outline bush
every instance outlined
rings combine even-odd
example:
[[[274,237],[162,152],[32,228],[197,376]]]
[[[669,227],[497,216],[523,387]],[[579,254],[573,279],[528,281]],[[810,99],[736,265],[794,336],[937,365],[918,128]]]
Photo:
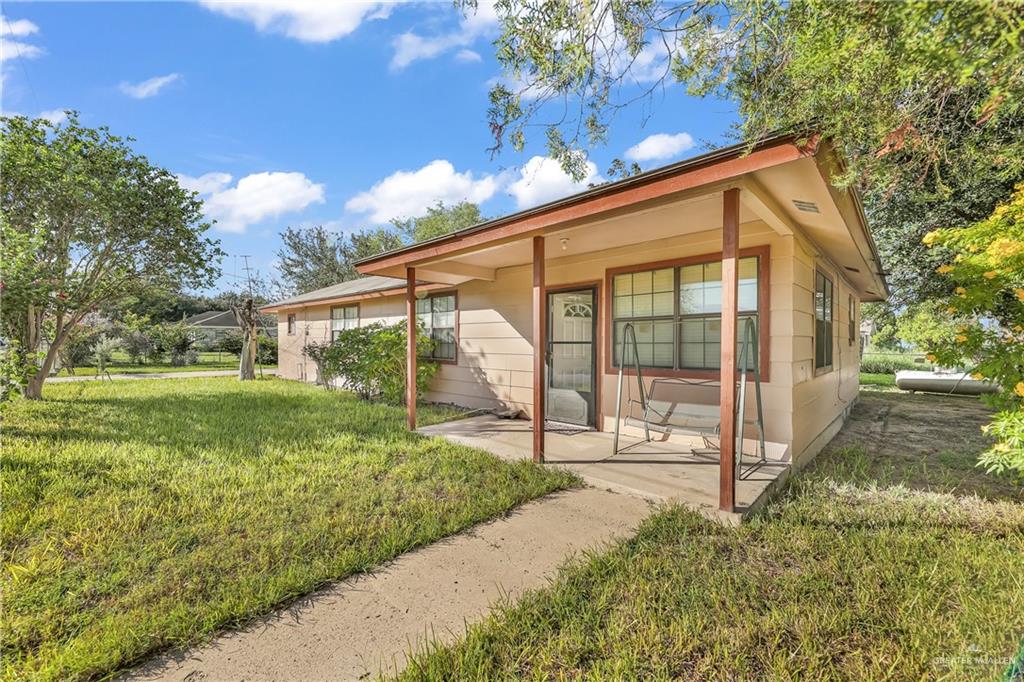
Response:
[[[142,360],[150,357],[153,353],[154,347],[154,343],[148,334],[140,330],[129,331],[121,337],[122,347],[132,364],[139,364]]]
[[[866,356],[861,360],[860,371],[864,373],[875,374],[895,374],[896,371],[903,370],[915,370],[928,369],[930,366],[926,363],[915,362],[911,357],[905,356]]]
[[[93,352],[93,347],[100,335],[99,331],[86,325],[79,325],[70,334],[58,351],[58,355],[61,367],[67,370],[68,374],[74,374],[74,370],[87,364],[91,359]]]
[[[334,380],[340,379],[344,386],[364,399],[376,399],[392,404],[404,404],[406,381],[406,326],[403,321],[392,325],[377,324],[341,331],[333,343],[324,344],[310,343],[304,349],[304,354],[315,362],[318,369],[318,381],[329,389]],[[417,365],[417,393],[424,394],[437,370],[436,363],[421,360]],[[420,347],[427,347],[431,342],[429,337],[420,333],[417,340]]]
[[[113,353],[121,347],[120,339],[112,338],[102,334],[96,339],[92,349],[92,358],[98,373],[104,372],[112,359]]]
[[[277,365],[278,345],[277,339],[260,333],[259,340],[257,358],[257,362],[263,365]]]
[[[213,345],[215,350],[238,356],[242,353],[243,339],[241,331],[230,331],[225,333],[216,340]]]
[[[157,346],[161,354],[170,354],[170,362],[172,366],[183,366],[196,363],[198,357],[193,347],[194,341],[191,331],[188,326],[180,322],[178,323],[161,325],[158,330]]]

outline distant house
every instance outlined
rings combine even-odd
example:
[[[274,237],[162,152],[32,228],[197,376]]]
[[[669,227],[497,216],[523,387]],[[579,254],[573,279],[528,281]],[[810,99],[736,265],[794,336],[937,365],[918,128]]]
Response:
[[[193,329],[196,342],[212,343],[231,332],[241,332],[231,311],[207,311],[184,319],[184,323]],[[277,322],[276,315],[265,313],[261,315],[263,331],[268,335],[277,338]]]
[[[547,422],[600,432],[634,428],[620,413],[623,405],[655,403],[655,424],[668,434],[670,416],[709,420],[720,448],[719,507],[730,513],[737,508],[735,467],[739,424],[755,423],[771,446],[797,467],[811,460],[837,432],[859,395],[860,302],[885,300],[889,292],[856,190],[835,187],[829,179],[844,162],[827,142],[782,136],[719,150],[360,261],[355,266],[366,277],[274,303],[261,310],[279,314],[279,377],[308,381],[316,377],[301,349],[311,341],[329,341],[339,330],[380,321],[417,324],[434,341],[428,349],[409,348],[406,371],[414,377],[418,360],[430,359],[440,365],[424,399],[505,413],[516,411],[532,418],[532,458],[544,462]],[[763,416],[739,387],[742,358],[752,376],[755,349],[763,399]],[[406,402],[410,427],[415,427],[416,383],[411,381]],[[667,467],[665,476],[680,476],[679,467]],[[635,397],[619,391],[619,376]],[[663,438],[689,438],[681,429]],[[607,458],[602,448],[592,457]]]

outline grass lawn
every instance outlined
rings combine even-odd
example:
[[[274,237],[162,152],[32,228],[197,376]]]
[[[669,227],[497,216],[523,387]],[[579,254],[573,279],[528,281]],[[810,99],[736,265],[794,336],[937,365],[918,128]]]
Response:
[[[999,678],[1016,652],[1024,657],[1024,488],[1012,481],[988,476],[974,466],[975,454],[985,446],[979,428],[987,414],[976,400],[875,392],[863,395],[846,429],[820,457],[754,519],[738,529],[725,528],[681,508],[667,508],[651,517],[633,538],[567,565],[551,587],[529,594],[516,604],[502,606],[458,643],[423,651],[402,674],[405,679],[803,679],[826,680]]]
[[[198,362],[187,366],[173,366],[167,363],[147,364],[132,364],[124,353],[115,353],[112,363],[106,368],[110,374],[143,374],[219,370],[237,370],[239,365],[239,359],[227,353],[207,352],[198,353]],[[96,368],[91,366],[76,367],[73,375],[68,373],[66,369],[60,370],[56,376],[95,376],[97,372]],[[263,369],[271,369],[277,365],[264,365]]]
[[[17,401],[3,417],[2,480],[2,668],[5,678],[73,679],[106,676],[163,647],[196,642],[224,627],[239,624],[328,582],[370,568],[412,548],[432,542],[551,491],[578,483],[569,475],[527,463],[509,464],[476,450],[406,433],[402,409],[362,403],[349,394],[273,379],[242,384],[230,377],[173,381],[93,382],[47,385],[45,402]],[[421,424],[453,417],[454,411],[423,406]]]
[[[888,387],[895,387],[895,375],[887,373],[860,373],[859,378],[859,382],[861,386]]]

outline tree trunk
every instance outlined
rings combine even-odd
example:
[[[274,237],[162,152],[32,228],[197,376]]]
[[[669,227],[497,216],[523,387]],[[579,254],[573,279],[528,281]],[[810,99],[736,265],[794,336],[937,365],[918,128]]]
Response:
[[[60,344],[64,341],[65,335],[63,332],[56,335],[53,343],[51,344],[41,365],[37,370],[35,374],[31,376],[23,389],[22,394],[26,399],[35,400],[41,400],[43,385],[51,370],[55,362]]]
[[[239,381],[255,380],[255,365],[258,349],[257,326],[258,318],[252,298],[246,300],[241,308],[236,307],[232,308],[236,321],[242,332],[243,340],[239,368]]]

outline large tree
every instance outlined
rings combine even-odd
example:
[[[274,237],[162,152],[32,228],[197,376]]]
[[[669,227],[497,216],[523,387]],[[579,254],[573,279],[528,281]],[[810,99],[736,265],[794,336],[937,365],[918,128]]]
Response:
[[[306,228],[287,228],[281,235],[283,246],[277,253],[280,271],[286,288],[295,293],[303,293],[358,278],[359,274],[354,265],[359,260],[410,244],[443,235],[481,222],[485,220],[476,204],[465,201],[449,206],[441,202],[427,208],[425,215],[406,219],[393,219],[391,228],[380,227],[367,229],[347,236],[334,233],[322,226]]]
[[[489,118],[497,149],[507,143],[522,150],[533,125],[544,130],[549,151],[570,173],[582,174],[586,148],[603,142],[616,112],[637,99],[653,95],[667,81],[682,81],[691,94],[720,96],[736,103],[740,116],[737,135],[749,142],[779,131],[805,136],[821,133],[837,143],[849,165],[836,182],[861,188],[884,256],[901,299],[910,302],[948,289],[949,282],[935,276],[934,266],[943,255],[924,251],[919,238],[936,226],[969,224],[988,216],[1024,173],[1024,4],[1008,1],[968,2],[835,0],[704,0],[683,2],[523,0],[498,2],[503,29],[495,52],[507,75],[492,88]],[[559,115],[541,118],[547,107],[556,107]]]
[[[6,117],[1,120],[0,159],[3,169],[0,218],[2,233],[2,336],[17,343],[33,361],[24,382],[23,393],[27,398],[41,399],[42,386],[69,334],[89,312],[155,285],[171,289],[209,286],[219,273],[218,263],[222,253],[216,241],[203,237],[210,225],[202,220],[202,204],[195,194],[180,187],[175,176],[132,151],[130,138],[114,137],[107,128],[92,129],[81,126],[75,113],[70,111],[66,122],[58,126],[41,119]]]

